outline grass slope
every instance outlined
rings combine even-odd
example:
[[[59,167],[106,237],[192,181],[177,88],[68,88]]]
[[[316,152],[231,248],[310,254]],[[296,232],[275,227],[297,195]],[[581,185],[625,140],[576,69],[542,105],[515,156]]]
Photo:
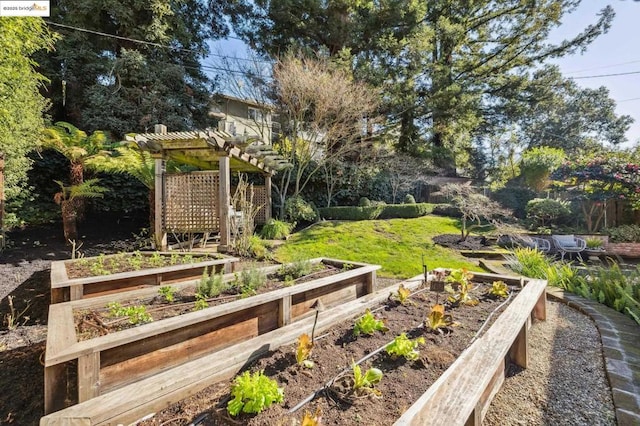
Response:
[[[425,254],[425,261],[429,269],[440,267],[459,268],[463,267],[474,270],[481,270],[478,266],[470,262],[454,250],[435,245],[432,240],[433,236],[443,234],[456,234],[460,233],[457,219],[435,216],[426,216],[421,218],[362,221],[336,222],[332,221],[322,222],[294,235],[276,250],[276,259],[283,262],[316,257],[327,257],[382,265],[379,276],[406,278],[422,273],[422,255]]]

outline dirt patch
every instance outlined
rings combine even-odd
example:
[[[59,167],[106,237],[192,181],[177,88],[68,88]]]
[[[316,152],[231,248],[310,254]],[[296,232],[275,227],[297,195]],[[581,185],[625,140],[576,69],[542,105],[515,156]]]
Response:
[[[496,246],[484,236],[469,236],[463,241],[459,234],[444,234],[433,237],[433,242],[444,247],[460,250],[486,250],[489,248]]]
[[[187,287],[175,292],[170,291],[170,287],[161,287],[159,291],[166,290],[164,295],[159,294],[145,298],[138,298],[134,300],[111,303],[99,309],[79,309],[74,311],[74,317],[78,339],[82,341],[130,328],[149,322],[173,317],[209,307],[217,306],[250,296],[267,293],[288,286],[292,286],[331,276],[353,268],[348,266],[340,268],[327,264],[312,264],[308,262],[301,262],[299,268],[295,268],[296,262],[289,267],[281,266],[277,272],[265,276],[257,269],[244,269],[236,275],[236,280],[225,283],[220,282],[224,287],[219,288],[219,295],[209,297],[200,295],[199,290],[196,285]],[[266,280],[257,288],[252,287],[255,283],[251,277],[262,277]],[[245,275],[252,282],[245,282]],[[297,277],[300,272],[305,275]],[[252,286],[247,288],[242,286]]]
[[[415,305],[402,305],[392,302],[375,310],[376,317],[383,319],[389,331],[385,333],[376,332],[373,336],[353,336],[353,321],[347,321],[330,329],[317,340],[310,359],[316,364],[310,369],[297,365],[295,358],[296,345],[290,345],[268,353],[247,368],[252,372],[263,371],[284,389],[284,403],[274,405],[259,415],[242,414],[236,418],[230,418],[225,410],[230,398],[230,381],[215,385],[159,413],[143,425],[176,424],[186,424],[197,419],[204,425],[232,425],[299,424],[305,412],[321,413],[323,425],[365,424],[370,425],[392,424],[448,367],[470,343],[488,315],[503,302],[486,298],[477,306],[462,306],[448,308],[458,325],[445,334],[428,332],[421,326],[431,306],[444,300],[443,294],[424,292],[411,297]],[[350,392],[352,372],[351,363],[373,353],[404,331],[412,339],[423,337],[425,341],[417,360],[394,359],[383,350],[361,364],[363,372],[370,368],[379,368],[383,373],[383,379],[374,387],[381,395],[372,393],[354,394]],[[294,413],[288,411],[315,392],[315,399]],[[477,296],[484,292],[486,285],[473,290]],[[310,334],[311,330],[300,330]],[[331,380],[331,385],[323,388]]]
[[[8,234],[9,246],[0,253],[0,388],[2,392],[0,399],[0,424],[15,425],[37,425],[44,412],[44,368],[41,361],[44,354],[50,293],[50,261],[69,259],[71,250],[63,240],[61,223],[15,231]],[[103,217],[92,222],[88,221],[80,227],[84,244],[83,252],[88,256],[129,250],[137,244],[133,233],[137,233],[141,226],[139,220],[120,221],[116,218]],[[8,315],[14,316],[15,328],[9,330]],[[8,300],[11,296],[13,311]]]

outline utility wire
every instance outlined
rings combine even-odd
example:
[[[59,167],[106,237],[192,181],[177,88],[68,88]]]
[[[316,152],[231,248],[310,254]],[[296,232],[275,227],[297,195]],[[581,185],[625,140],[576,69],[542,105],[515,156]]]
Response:
[[[172,50],[199,54],[224,58],[228,59],[267,63],[271,64],[273,62],[262,60],[255,60],[248,58],[240,58],[212,53],[208,53],[202,50],[197,50],[175,47],[158,43],[141,40],[92,30],[48,21],[44,21],[49,25],[82,32],[88,33],[105,37],[128,41],[135,43],[164,48]],[[243,41],[236,37],[227,37]]]
[[[589,76],[569,77],[575,79],[584,79],[593,78],[608,77],[619,76],[635,74],[640,74],[640,71],[634,71],[630,72],[616,73],[610,74],[606,74]]]
[[[564,73],[566,74],[575,74],[601,69],[611,68],[623,65],[627,65],[631,64],[640,63],[640,60],[633,60],[631,61],[625,62],[607,65],[600,66],[577,70],[575,71],[568,71]]]

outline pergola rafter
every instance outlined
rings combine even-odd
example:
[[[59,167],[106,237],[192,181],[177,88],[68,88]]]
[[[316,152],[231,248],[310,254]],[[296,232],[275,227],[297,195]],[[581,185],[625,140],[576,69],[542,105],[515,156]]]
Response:
[[[165,161],[169,159],[196,167],[202,170],[217,170],[219,174],[219,184],[217,212],[213,212],[219,217],[220,250],[227,250],[230,240],[230,180],[231,172],[261,173],[265,179],[267,219],[270,215],[271,197],[271,177],[278,168],[287,164],[282,162],[282,157],[274,156],[270,146],[265,150],[269,155],[264,159],[260,149],[256,149],[250,154],[241,148],[249,142],[245,137],[237,137],[227,133],[211,129],[180,132],[167,132],[166,126],[156,125],[154,133],[135,134],[126,136],[127,140],[136,142],[140,148],[149,152],[156,159],[155,170],[155,236],[157,248],[167,249],[167,231],[164,225],[166,203],[164,181]]]

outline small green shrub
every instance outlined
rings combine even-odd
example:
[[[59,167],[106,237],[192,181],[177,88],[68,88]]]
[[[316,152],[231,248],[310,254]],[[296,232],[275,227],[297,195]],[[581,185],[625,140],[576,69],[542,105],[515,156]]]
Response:
[[[286,198],[284,209],[285,217],[292,222],[311,222],[316,221],[317,215],[312,205],[307,202],[300,196]]]
[[[404,204],[416,204],[416,201],[413,195],[409,194],[405,194],[407,195],[404,198]]]
[[[308,260],[299,260],[293,262],[289,264],[284,264],[279,268],[278,275],[285,281],[292,281],[309,274],[314,270],[314,265]]]
[[[109,315],[113,317],[128,317],[130,324],[135,325],[142,323],[152,322],[153,320],[151,316],[147,311],[145,306],[131,306],[123,307],[120,303],[116,302],[112,302],[106,305],[109,310]]]
[[[366,197],[361,197],[359,201],[358,206],[363,207],[367,207],[371,206],[371,201]]]
[[[462,217],[462,213],[461,213],[460,209],[450,204],[438,204],[433,207],[432,214],[440,216],[458,218]]]
[[[260,235],[262,238],[271,240],[278,239],[282,240],[289,236],[293,228],[292,224],[274,219],[269,219],[264,225],[261,230]]]
[[[320,216],[328,220],[370,220],[381,219],[404,218],[415,218],[424,216],[432,212],[434,205],[427,203],[418,203],[414,204],[388,205],[382,205],[366,207],[361,207],[343,206],[323,208],[319,209]]]
[[[256,294],[258,289],[266,283],[267,279],[265,274],[257,268],[251,268],[243,270],[236,274],[232,285],[243,297],[247,297]]]
[[[569,207],[569,203],[561,200],[536,198],[527,202],[526,209],[527,218],[532,220],[534,227],[553,225],[557,225],[565,222],[571,215],[571,211]]]
[[[196,293],[206,298],[211,298],[215,297],[219,295],[230,288],[230,284],[224,282],[223,275],[222,271],[221,273],[209,275],[208,269],[206,267],[203,272],[202,276],[196,288]]]
[[[271,246],[267,242],[263,240],[257,235],[252,235],[249,239],[248,249],[248,253],[250,256],[259,260],[266,259],[271,259],[272,255],[269,249]]]
[[[631,224],[633,225],[622,225],[618,227],[608,229],[608,233],[610,237],[610,241],[614,243],[640,243],[640,225]]]

